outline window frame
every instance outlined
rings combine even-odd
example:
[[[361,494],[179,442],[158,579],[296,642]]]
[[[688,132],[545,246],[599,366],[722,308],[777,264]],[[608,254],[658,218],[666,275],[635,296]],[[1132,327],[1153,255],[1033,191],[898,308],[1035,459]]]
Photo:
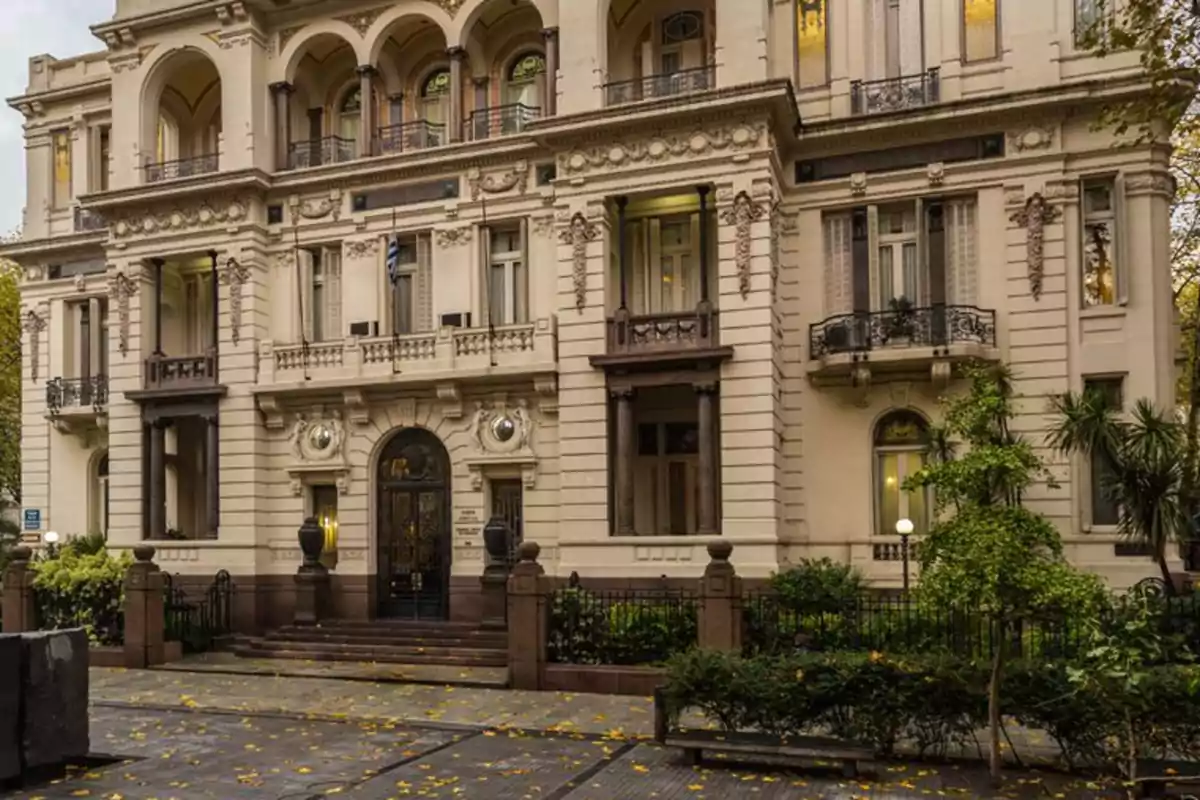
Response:
[[[342,247],[340,243],[323,243],[301,247],[309,259],[302,271],[306,308],[302,309],[300,324],[303,339],[311,343],[327,343],[340,341],[346,337],[342,304],[344,289],[344,266],[342,258]],[[337,274],[337,294],[332,306],[328,291],[331,287],[329,266],[331,257],[336,260]],[[337,328],[336,335],[330,335],[333,327]]]
[[[1079,254],[1077,271],[1080,289],[1079,307],[1086,312],[1118,309],[1128,304],[1127,289],[1124,273],[1124,244],[1126,229],[1123,179],[1119,173],[1103,174],[1082,176],[1079,180]],[[1108,222],[1110,227],[1109,258],[1112,274],[1112,302],[1089,303],[1086,283],[1087,271],[1088,225],[1092,222]],[[1089,212],[1087,208],[1087,191],[1089,187],[1106,184],[1110,193],[1109,209],[1104,212]]]
[[[1072,45],[1077,50],[1089,50],[1090,46],[1087,37],[1092,25],[1098,26],[1102,34],[1106,36],[1115,21],[1118,0],[1105,0],[1105,5],[1103,9],[1096,9],[1097,0],[1072,0]],[[1085,4],[1091,7],[1096,16],[1095,22],[1089,24],[1088,30],[1082,29],[1080,24],[1081,8]]]
[[[1105,532],[1116,532],[1120,523],[1120,508],[1103,497],[1099,483],[1095,478],[1099,456],[1085,458],[1085,475],[1086,495],[1084,499],[1087,529]],[[1125,383],[1128,375],[1121,373],[1104,373],[1083,376],[1083,393],[1098,391],[1108,395],[1110,401],[1114,400],[1113,409],[1117,416],[1122,416],[1125,411]],[[1097,522],[1097,508],[1100,503],[1110,507],[1112,521]],[[1115,389],[1115,397],[1111,392]]]
[[[72,137],[70,128],[57,128],[50,131],[50,153],[51,165],[50,176],[51,208],[57,211],[69,208],[74,199],[74,172],[75,168]],[[58,171],[59,167],[58,159],[60,142],[64,144],[62,151],[65,155],[65,167],[66,173],[65,184],[60,187]]]
[[[871,455],[873,520],[872,536],[896,536],[895,529],[883,531],[884,489],[885,483],[881,468],[882,455],[920,454],[923,466],[928,463],[929,445],[928,441],[929,423],[923,414],[911,408],[892,408],[878,417],[871,429],[870,451]],[[908,417],[919,424],[920,435],[927,440],[920,443],[893,445],[881,445],[878,440],[884,427],[890,420]],[[901,487],[908,474],[898,475],[898,484],[896,490],[898,497],[897,511],[898,519],[913,519],[906,512],[911,492],[904,491]],[[923,491],[927,519],[923,522],[927,527],[933,523],[933,492],[929,488]],[[921,535],[929,532],[914,527],[913,535]],[[903,469],[905,462],[901,459],[898,464]]]
[[[387,325],[385,329],[389,335],[403,336],[417,333],[420,326],[418,322],[418,276],[420,268],[420,233],[404,233],[397,235],[401,242],[411,245],[413,261],[397,262],[397,275],[402,278],[407,278],[409,282],[408,330],[398,330],[397,319],[398,310],[396,286],[400,281],[393,285],[385,270],[386,301],[385,299]],[[387,243],[385,239],[384,250],[386,259]]]
[[[994,28],[994,54],[988,57],[980,58],[969,58],[967,50],[967,5],[974,0],[960,0],[959,4],[960,20],[960,61],[965,65],[983,64],[1003,60],[1003,6],[1004,0],[994,0],[993,22]]]
[[[507,221],[492,225],[485,228],[487,239],[487,259],[484,276],[486,295],[484,319],[491,325],[502,326],[526,324],[529,320],[529,295],[530,277],[528,232],[524,221]],[[494,288],[492,280],[493,272],[496,267],[503,267],[504,298],[501,319],[494,319]],[[517,236],[519,249],[497,252],[494,247],[498,233]],[[519,270],[524,273],[522,281],[517,280]]]
[[[800,29],[802,14],[806,13],[801,8],[805,0],[793,0],[792,7],[793,11],[792,22],[796,90],[802,92],[828,88],[831,84],[831,73],[830,8],[829,0],[819,0],[821,7],[820,13],[823,27],[824,73],[823,81],[809,85],[805,85],[801,68],[800,38]]]

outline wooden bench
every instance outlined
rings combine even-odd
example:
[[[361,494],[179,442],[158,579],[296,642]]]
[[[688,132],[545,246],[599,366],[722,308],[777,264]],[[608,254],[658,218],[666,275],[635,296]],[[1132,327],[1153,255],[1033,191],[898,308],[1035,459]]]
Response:
[[[1139,797],[1150,798],[1162,798],[1172,796],[1185,797],[1200,797],[1200,775],[1158,775],[1135,778],[1133,782],[1138,788]],[[1195,791],[1181,794],[1177,793],[1168,795],[1168,786],[1175,787],[1197,787]]]
[[[862,767],[874,763],[875,753],[871,748],[827,737],[807,736],[783,738],[769,734],[697,730],[687,731],[670,730],[663,696],[660,688],[654,692],[655,738],[663,746],[681,749],[692,765],[699,765],[705,752],[739,756],[763,756],[840,764],[843,777],[852,778],[867,770]]]

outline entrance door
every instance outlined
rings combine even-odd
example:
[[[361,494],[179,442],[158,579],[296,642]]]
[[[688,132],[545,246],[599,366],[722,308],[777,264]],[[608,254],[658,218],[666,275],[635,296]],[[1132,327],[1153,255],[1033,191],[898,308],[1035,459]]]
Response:
[[[516,564],[516,553],[523,539],[523,485],[521,479],[492,480],[492,516],[504,520],[512,534],[508,556],[509,563]]]
[[[449,507],[449,460],[446,450],[436,436],[426,430],[413,428],[398,432],[385,447],[379,461],[377,501],[378,505],[377,543],[378,551],[378,616],[421,619],[445,619],[448,614],[448,595],[451,555]]]

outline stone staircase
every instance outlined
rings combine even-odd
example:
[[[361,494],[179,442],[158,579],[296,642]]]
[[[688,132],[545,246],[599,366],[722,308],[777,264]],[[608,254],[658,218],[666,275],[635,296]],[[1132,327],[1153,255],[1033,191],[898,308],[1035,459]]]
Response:
[[[300,660],[490,668],[506,668],[508,663],[506,630],[486,630],[473,623],[403,620],[329,620],[317,626],[288,625],[258,637],[239,637],[231,648],[234,653],[247,658]]]

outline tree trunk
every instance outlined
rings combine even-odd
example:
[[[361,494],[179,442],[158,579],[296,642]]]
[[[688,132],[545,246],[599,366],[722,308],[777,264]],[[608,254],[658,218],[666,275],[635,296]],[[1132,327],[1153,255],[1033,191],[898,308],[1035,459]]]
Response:
[[[1185,449],[1181,490],[1188,529],[1184,541],[1190,544],[1192,537],[1191,522],[1200,512],[1200,497],[1197,497],[1197,461],[1200,456],[1200,293],[1198,293],[1192,321],[1193,335],[1193,350],[1189,357],[1189,391]],[[1188,564],[1189,569],[1198,565]]]
[[[990,734],[990,745],[989,764],[991,777],[994,783],[998,785],[1002,779],[1001,737],[1002,733],[1002,725],[1000,703],[1001,682],[1006,644],[1006,624],[999,623],[999,637],[993,658],[992,669],[989,683],[988,702],[988,711]]]
[[[1155,546],[1155,558],[1165,583],[1164,592],[1166,596],[1175,596],[1175,587],[1171,572],[1165,555],[1166,541],[1160,539]]]

